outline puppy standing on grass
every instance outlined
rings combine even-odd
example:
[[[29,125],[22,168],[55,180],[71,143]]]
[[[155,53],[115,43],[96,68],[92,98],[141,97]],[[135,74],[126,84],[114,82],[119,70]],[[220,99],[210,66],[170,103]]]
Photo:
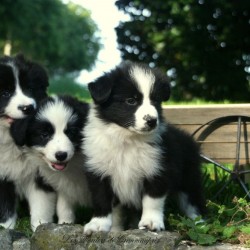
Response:
[[[27,198],[32,212],[31,223],[37,224],[41,217],[47,221],[51,221],[52,217],[50,218],[41,211],[36,211],[35,203],[30,201],[36,200],[39,202],[40,197],[46,196],[49,200],[55,198],[55,195],[40,188],[35,184],[34,180],[39,163],[32,155],[28,155],[26,151],[19,148],[14,142],[10,134],[10,126],[14,120],[26,117],[32,114],[35,110],[39,101],[46,97],[46,92],[48,84],[48,78],[44,68],[37,64],[26,60],[22,55],[14,57],[4,57],[0,58],[0,225],[6,228],[14,228],[16,221],[16,208],[17,196],[23,196]]]
[[[121,223],[120,206],[134,207],[142,210],[142,215],[138,226],[139,228],[159,231],[164,229],[164,205],[168,194],[178,194],[181,208],[187,216],[194,219],[205,211],[205,205],[202,190],[201,182],[199,148],[190,136],[165,122],[162,116],[161,103],[169,99],[170,87],[165,75],[144,65],[127,62],[89,84],[89,89],[94,101],[90,109],[86,125],[83,130],[84,138],[82,146],[83,152],[86,156],[86,164],[88,179],[93,201],[94,215],[90,222],[84,226],[84,232],[88,234],[97,231],[108,231],[113,227],[114,231]]]
[[[66,96],[53,96],[43,100],[34,115],[24,119],[18,120],[14,122],[11,128],[11,132],[17,145],[22,146],[32,155],[36,156],[39,160],[43,162],[39,167],[38,177],[42,183],[51,186],[56,192],[58,200],[53,202],[52,209],[47,209],[46,204],[51,201],[44,199],[38,202],[34,201],[38,211],[43,211],[53,217],[54,213],[54,206],[57,209],[58,223],[74,223],[74,211],[75,205],[81,205],[90,206],[90,194],[88,190],[84,168],[82,167],[83,157],[80,148],[82,137],[81,130],[85,123],[88,110],[88,104],[80,102],[72,97]]]

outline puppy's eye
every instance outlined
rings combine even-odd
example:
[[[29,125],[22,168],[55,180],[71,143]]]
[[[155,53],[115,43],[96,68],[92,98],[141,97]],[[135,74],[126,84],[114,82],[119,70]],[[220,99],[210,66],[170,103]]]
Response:
[[[50,138],[50,134],[47,132],[43,132],[40,134],[40,138],[43,139],[41,140],[48,139]]]
[[[1,93],[1,97],[8,98],[12,95],[11,94],[9,91],[4,91],[2,92]]]
[[[133,106],[137,105],[138,102],[137,102],[136,98],[127,98],[125,101],[126,104]]]
[[[70,137],[73,136],[77,136],[79,133],[79,128],[75,127],[70,127],[68,128],[64,131],[66,135]]]

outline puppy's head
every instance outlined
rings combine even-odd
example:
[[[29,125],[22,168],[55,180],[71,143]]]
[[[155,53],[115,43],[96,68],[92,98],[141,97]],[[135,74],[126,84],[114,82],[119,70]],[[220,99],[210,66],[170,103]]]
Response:
[[[25,119],[18,120],[13,123],[11,127],[11,133],[17,145],[26,145],[30,147],[46,161],[51,169],[59,171],[64,170],[68,162],[79,149],[82,138],[81,132],[87,113],[88,108],[87,104],[81,103],[71,97],[67,97],[54,97],[45,99],[39,107],[35,115],[32,116]]]
[[[129,130],[139,134],[148,134],[153,132],[158,126],[162,118],[161,115],[161,103],[169,99],[170,93],[170,86],[166,75],[155,69],[152,69],[145,65],[129,62],[125,62],[109,73],[105,74],[93,82],[89,84],[89,90],[96,105],[97,112],[99,117],[108,123],[114,123]]]
[[[19,55],[15,57],[4,57],[0,58],[0,123],[8,126],[15,119],[19,119],[31,114],[36,108],[38,102],[42,99],[46,97],[46,92],[48,84],[48,77],[46,72],[43,67],[33,62],[27,61],[23,56]]]

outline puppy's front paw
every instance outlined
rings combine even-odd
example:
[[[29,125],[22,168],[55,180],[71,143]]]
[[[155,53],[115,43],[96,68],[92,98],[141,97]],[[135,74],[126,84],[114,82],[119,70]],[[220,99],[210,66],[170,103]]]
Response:
[[[112,226],[110,231],[113,232],[120,232],[124,230],[122,226],[117,226],[119,225],[115,226]]]
[[[143,216],[140,221],[139,224],[139,229],[147,229],[151,231],[160,231],[165,230],[164,221],[163,223],[163,218],[160,217],[162,216],[152,215],[150,216]]]
[[[8,218],[5,222],[1,222],[0,225],[1,226],[7,229],[14,229],[16,224],[17,216],[15,213],[12,217]]]
[[[63,217],[59,216],[57,217],[59,217],[58,222],[58,224],[74,224],[75,218],[73,213],[71,214],[69,214]]]
[[[109,216],[107,217],[95,217],[91,219],[91,221],[84,226],[84,233],[88,235],[90,235],[94,232],[101,231],[107,232],[110,231],[112,223],[111,217]]]
[[[43,225],[41,224],[49,223],[49,221],[46,221],[38,219],[36,220],[31,220],[31,228],[33,232],[35,232],[38,226]]]

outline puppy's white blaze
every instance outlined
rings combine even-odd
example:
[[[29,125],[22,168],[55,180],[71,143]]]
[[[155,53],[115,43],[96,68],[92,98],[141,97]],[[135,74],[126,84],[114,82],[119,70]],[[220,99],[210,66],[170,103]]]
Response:
[[[77,117],[73,114],[73,110],[69,107],[64,104],[64,102],[55,97],[53,98],[56,101],[54,102],[48,102],[48,104],[42,109],[41,109],[37,115],[37,118],[41,120],[46,120],[48,121],[60,130],[66,128],[68,122],[71,121],[73,122]],[[56,116],[56,120],[55,118]]]
[[[143,229],[147,228],[151,230],[155,230],[158,231],[163,230],[165,229],[164,222],[164,207],[166,196],[159,198],[153,198],[147,195],[145,195],[142,202],[143,204],[143,210],[141,219],[139,223],[139,229]]]
[[[144,69],[140,67],[136,66],[130,70],[130,76],[134,79],[136,83],[138,88],[143,95],[143,96],[148,97],[153,87],[155,81],[155,77],[151,72]]]
[[[15,91],[9,102],[9,103],[5,110],[6,115],[16,119],[18,118],[22,118],[25,116],[22,111],[17,108],[20,106],[24,106],[33,105],[34,108],[36,108],[36,103],[34,99],[29,97],[24,94],[20,86],[18,75],[19,74],[18,70],[13,64],[9,64],[12,68],[15,80]]]
[[[178,195],[180,207],[182,210],[186,215],[188,217],[193,220],[199,216],[201,215],[198,212],[196,207],[192,206],[188,200],[188,198],[186,194],[185,193],[181,193]]]
[[[40,150],[42,150],[45,156],[49,161],[56,162],[57,160],[55,156],[56,152],[62,151],[67,153],[67,158],[64,160],[66,161],[70,160],[72,157],[74,153],[74,148],[72,143],[66,135],[61,131],[57,131],[57,127],[56,129],[56,133],[53,136],[52,140],[51,140],[47,143],[46,147],[40,147]]]
[[[150,95],[151,92],[153,88],[155,80],[155,77],[151,72],[137,66],[132,68],[130,72],[130,76],[135,80],[138,90],[140,91],[143,96],[143,102],[136,112],[135,115],[135,125],[134,127],[130,127],[131,130],[135,130],[137,132],[143,131],[147,127],[147,123],[145,117],[149,117],[154,118],[158,120],[158,113],[154,106],[151,104]]]
[[[110,214],[106,217],[95,217],[91,219],[91,221],[84,226],[84,233],[88,235],[92,234],[93,232],[102,231],[106,232],[110,231],[112,224],[112,215]]]

